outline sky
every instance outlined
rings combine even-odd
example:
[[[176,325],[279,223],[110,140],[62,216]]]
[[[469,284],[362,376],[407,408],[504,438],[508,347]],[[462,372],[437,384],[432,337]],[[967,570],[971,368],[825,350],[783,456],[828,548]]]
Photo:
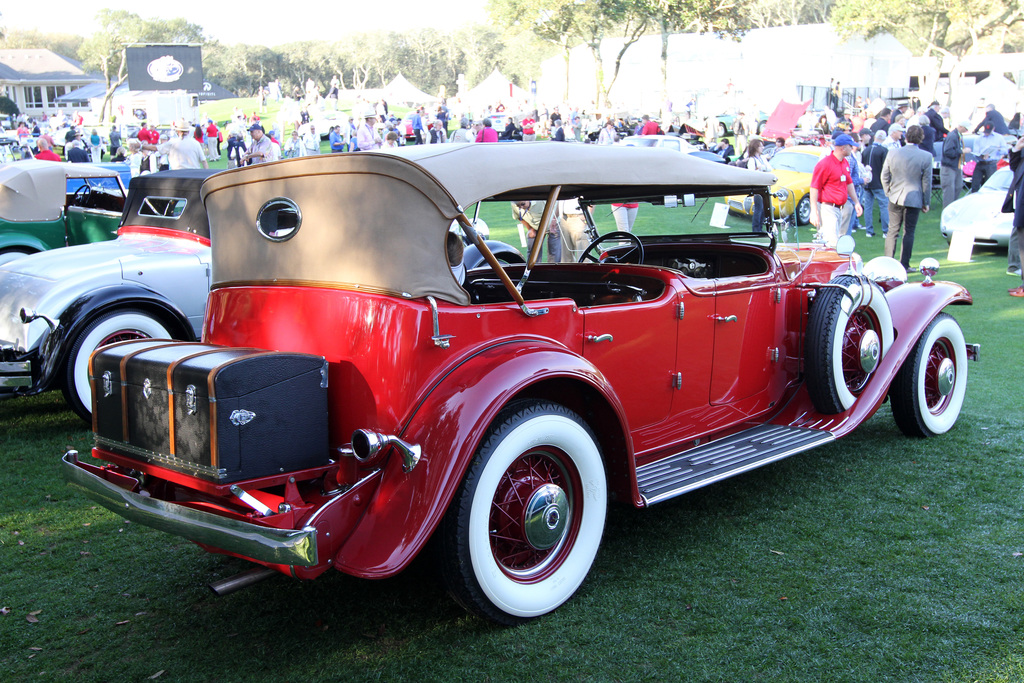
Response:
[[[459,0],[457,12],[446,6],[443,12],[420,0],[388,0],[386,13],[381,11],[381,5],[319,0],[306,0],[296,3],[247,1],[243,2],[171,3],[141,3],[137,0],[105,0],[86,11],[79,0],[55,0],[44,4],[43,8],[30,2],[8,3],[1,9],[0,24],[9,29],[36,29],[43,32],[80,34],[87,37],[96,31],[94,12],[101,7],[132,12],[144,18],[183,18],[204,28],[204,35],[226,44],[243,43],[270,47],[300,40],[337,40],[348,32],[376,30],[405,31],[420,28],[454,29],[463,24],[485,21],[485,0]]]

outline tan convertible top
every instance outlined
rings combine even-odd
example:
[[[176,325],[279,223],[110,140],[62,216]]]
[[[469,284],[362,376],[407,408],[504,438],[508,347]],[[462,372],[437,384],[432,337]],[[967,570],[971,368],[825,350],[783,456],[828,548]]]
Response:
[[[445,237],[452,219],[465,208],[480,200],[542,199],[556,185],[562,186],[561,196],[597,201],[690,194],[713,196],[763,190],[775,182],[774,175],[717,164],[666,149],[584,145],[540,142],[403,147],[393,153],[366,153],[323,155],[242,168],[211,176],[201,190],[209,213],[213,248],[213,285],[237,283],[311,283],[363,288],[415,297],[431,295],[456,303],[468,303],[468,295],[452,277],[445,255]],[[271,241],[256,229],[256,216],[267,203],[281,197],[294,202],[302,216],[299,229],[286,241]]]
[[[108,177],[118,177],[117,172],[87,164],[76,164],[38,160],[25,160],[0,166],[0,219],[12,221],[38,221],[55,220],[60,216],[65,204],[67,178]]]

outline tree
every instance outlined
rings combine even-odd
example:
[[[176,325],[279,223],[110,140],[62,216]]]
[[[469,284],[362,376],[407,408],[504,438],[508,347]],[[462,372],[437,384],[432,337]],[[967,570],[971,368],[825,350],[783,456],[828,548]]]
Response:
[[[106,94],[99,117],[103,119],[115,89],[127,80],[126,65],[126,46],[135,43],[203,43],[202,28],[181,18],[169,19],[144,19],[136,14],[121,10],[102,9],[95,15],[100,29],[82,44],[80,55],[85,67],[99,70],[103,74],[106,86]]]
[[[721,37],[730,36],[737,37],[751,27],[751,0],[655,0],[650,10],[656,14],[662,40],[661,60],[662,70],[662,101],[668,101],[667,73],[668,38],[671,33],[685,32],[713,33]]]
[[[0,42],[0,47],[7,49],[48,49],[59,55],[73,59],[79,60],[79,50],[85,39],[81,36],[71,34],[53,33],[43,33],[36,30],[14,30],[6,32]]]
[[[0,96],[0,114],[7,116],[18,116],[20,112],[15,102],[6,96]]]
[[[838,0],[832,12],[831,22],[840,38],[858,34],[869,38],[884,32],[890,33],[921,56],[937,58],[931,73],[926,75],[921,94],[924,101],[933,99],[942,60],[946,58],[952,65],[949,70],[951,91],[955,88],[962,72],[962,59],[969,55],[1002,52],[1011,31],[1019,33],[1024,25],[1024,7],[1019,0],[916,0],[912,3],[901,0]]]

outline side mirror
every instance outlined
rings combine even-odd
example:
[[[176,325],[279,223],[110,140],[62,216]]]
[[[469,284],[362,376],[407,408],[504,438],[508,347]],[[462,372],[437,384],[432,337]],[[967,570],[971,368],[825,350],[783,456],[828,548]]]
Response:
[[[837,253],[844,256],[849,256],[855,251],[855,241],[853,237],[849,235],[843,235],[837,240],[836,249]]]

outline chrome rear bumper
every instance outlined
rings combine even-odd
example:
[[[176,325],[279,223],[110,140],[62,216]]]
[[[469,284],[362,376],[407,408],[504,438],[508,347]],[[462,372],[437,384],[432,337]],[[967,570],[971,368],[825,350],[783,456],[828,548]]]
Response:
[[[300,530],[272,528],[228,518],[132,492],[104,478],[102,469],[79,461],[77,451],[71,450],[62,457],[62,472],[69,484],[100,504],[128,520],[264,563],[286,565],[313,566],[318,563],[316,527],[306,527]]]

